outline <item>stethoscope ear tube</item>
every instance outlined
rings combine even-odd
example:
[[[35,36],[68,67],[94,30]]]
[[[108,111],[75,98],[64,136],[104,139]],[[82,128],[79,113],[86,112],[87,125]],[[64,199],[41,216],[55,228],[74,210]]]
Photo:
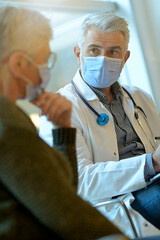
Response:
[[[130,93],[123,87],[122,87],[124,91],[125,91],[132,101],[134,106],[135,111],[134,114],[135,117],[144,133],[144,134],[150,143],[153,149],[155,150],[155,147],[156,141],[152,133],[152,131],[150,125],[149,125],[147,117],[144,111],[141,107],[137,105]],[[143,112],[143,117],[145,120],[148,128],[150,132],[153,139],[153,142],[151,140],[148,136],[145,131],[138,115],[138,109],[142,114]],[[152,143],[154,142],[154,144]]]
[[[147,120],[147,117],[144,111],[141,107],[137,105],[131,94],[123,87],[122,86],[123,89],[127,94],[132,101],[135,109],[136,111],[136,109],[141,111],[144,115],[144,116]],[[138,119],[139,117],[138,118],[138,114],[135,110],[135,118]]]
[[[103,113],[99,114],[87,101],[79,92],[76,87],[72,79],[71,82],[71,83],[75,92],[76,92],[79,97],[86,105],[97,117],[97,124],[101,126],[103,126],[107,124],[109,120],[109,116],[105,113]],[[152,132],[152,131],[148,122],[147,117],[143,109],[139,106],[137,106],[133,98],[129,92],[123,87],[122,87],[124,91],[125,91],[132,101],[135,109],[134,115],[139,124],[145,135],[148,140],[153,148],[154,150],[155,148],[154,144],[157,142],[155,142],[155,138],[153,137],[154,145],[151,140],[149,138],[144,130],[143,126],[139,118],[138,114],[138,110],[143,113],[143,116],[145,120],[149,130],[150,130],[152,136],[153,136]]]

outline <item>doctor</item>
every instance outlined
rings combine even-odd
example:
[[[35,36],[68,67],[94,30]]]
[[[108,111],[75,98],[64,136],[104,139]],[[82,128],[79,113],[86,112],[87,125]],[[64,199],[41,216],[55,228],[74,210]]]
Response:
[[[150,179],[160,172],[160,148],[155,140],[155,136],[160,136],[160,122],[159,117],[151,97],[143,91],[133,86],[127,86],[123,89],[118,82],[119,75],[130,55],[128,50],[129,34],[128,26],[125,20],[111,13],[103,12],[98,12],[88,16],[81,26],[81,37],[78,45],[74,47],[74,52],[80,67],[75,76],[72,82],[59,91],[60,93],[72,101],[73,105],[72,120],[72,126],[77,127],[77,151],[79,175],[79,193],[85,200],[89,201],[93,204],[103,200],[115,198],[122,199],[126,204],[136,225],[138,233],[142,236],[146,236],[159,234],[160,231],[131,207],[131,203],[135,201],[132,192],[146,187]],[[117,206],[111,206],[100,210],[123,231],[123,232],[132,238],[132,233],[128,226],[121,208]],[[48,122],[44,118],[41,122],[40,133],[41,137],[51,144],[52,142],[51,130],[54,126]],[[48,131],[45,130],[48,125]]]

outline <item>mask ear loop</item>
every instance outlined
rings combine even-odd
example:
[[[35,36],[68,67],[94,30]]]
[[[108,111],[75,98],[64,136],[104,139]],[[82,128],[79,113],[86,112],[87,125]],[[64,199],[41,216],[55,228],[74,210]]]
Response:
[[[82,60],[82,56],[84,60],[84,58],[84,57],[82,53],[80,53],[80,68],[81,76],[83,79],[84,81],[83,75],[84,65],[84,61],[83,61]],[[82,65],[82,61],[83,63]]]
[[[24,58],[27,60],[32,64],[39,69],[43,67],[47,67],[47,64],[45,64],[39,65],[34,62],[31,57],[26,54],[25,53]],[[20,77],[27,83],[31,85],[35,86],[31,80],[23,75]]]
[[[30,79],[26,77],[22,74],[21,74],[20,78],[26,82],[26,83],[34,86],[34,85]],[[24,58],[30,62],[34,65],[36,64],[32,63],[32,59],[31,58],[27,56],[27,53],[26,55],[25,53]]]
[[[26,83],[34,86],[34,85],[31,80],[23,75],[21,75],[21,77]]]

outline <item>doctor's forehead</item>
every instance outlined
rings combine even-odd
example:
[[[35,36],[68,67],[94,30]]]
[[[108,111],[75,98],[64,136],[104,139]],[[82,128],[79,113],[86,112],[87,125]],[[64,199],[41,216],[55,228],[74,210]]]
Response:
[[[125,40],[123,34],[119,31],[115,32],[105,33],[99,30],[95,27],[93,26],[92,28],[88,29],[88,30],[85,35],[83,44],[82,46],[87,48],[93,46],[105,47],[110,46],[108,47],[113,46],[123,48],[125,45]]]

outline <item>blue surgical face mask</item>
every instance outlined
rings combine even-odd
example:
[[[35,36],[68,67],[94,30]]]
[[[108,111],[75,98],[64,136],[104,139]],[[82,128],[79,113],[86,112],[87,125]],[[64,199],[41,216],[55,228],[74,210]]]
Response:
[[[23,75],[21,75],[21,78],[25,81],[27,82],[26,93],[25,99],[26,99],[30,101],[38,98],[44,91],[49,81],[50,77],[50,70],[47,65],[48,64],[43,64],[41,65],[35,64],[33,60],[27,56],[26,58],[33,64],[38,68],[39,74],[41,81],[42,82],[38,85],[37,86],[33,85],[32,81],[28,78]]]
[[[26,90],[26,94],[25,98],[30,101],[38,98],[44,91],[49,81],[50,77],[50,71],[47,66],[43,65],[45,66],[39,66],[39,68],[38,68],[41,81],[41,83],[40,84],[36,86],[31,83],[31,81],[25,77],[23,75],[23,79],[28,83],[27,86]]]
[[[103,56],[99,56],[101,57],[83,57],[84,59],[84,64],[82,72],[83,79],[90,85],[97,88],[105,88],[110,86],[115,82],[117,81],[120,75],[122,59],[111,58]]]

